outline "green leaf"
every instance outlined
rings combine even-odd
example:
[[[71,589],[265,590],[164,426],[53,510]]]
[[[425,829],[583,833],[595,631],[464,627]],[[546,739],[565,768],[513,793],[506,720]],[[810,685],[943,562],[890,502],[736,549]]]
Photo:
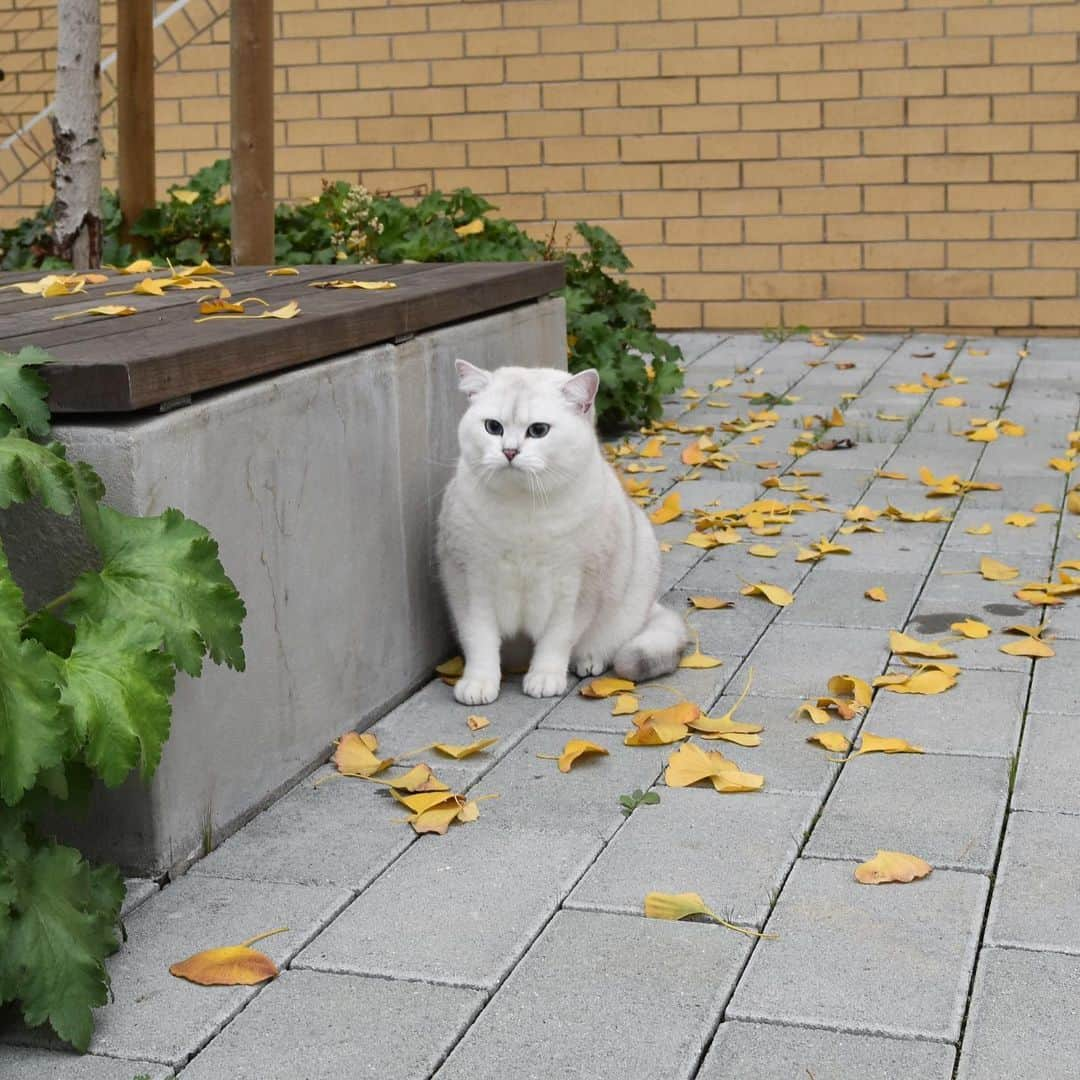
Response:
[[[84,758],[110,788],[120,785],[134,767],[139,766],[144,780],[149,780],[160,761],[162,747],[169,734],[171,712],[170,699],[174,689],[174,668],[167,655],[160,651],[162,634],[158,627],[133,618],[111,619],[102,623],[78,621],[76,641],[69,657],[62,664],[61,702],[70,708],[77,736],[85,743]]]
[[[63,515],[70,515],[75,505],[76,480],[71,466],[65,459],[63,446],[56,442],[44,445],[33,442],[15,430],[0,439],[0,508],[27,501],[39,494],[45,506]]]
[[[635,802],[634,799],[626,795],[622,795],[618,800],[621,805],[628,810],[633,810],[635,806]]]
[[[53,360],[45,351],[28,345],[16,354],[0,351],[0,404],[8,409],[15,418],[16,425],[40,436],[46,435],[50,429],[50,413],[46,403],[48,384],[31,368]]]
[[[26,614],[21,592],[10,574],[5,556],[0,548],[0,800],[12,806],[33,786],[40,771],[60,763],[64,751],[70,744],[69,726],[60,708],[57,661],[38,641],[22,639],[21,630]]]
[[[97,622],[120,618],[136,624],[157,624],[166,648],[180,669],[195,677],[201,673],[203,656],[208,652],[214,661],[242,671],[244,666],[241,625],[246,610],[231,580],[225,574],[218,557],[218,545],[203,527],[173,508],[156,517],[132,517],[103,505],[83,508],[84,526],[105,560],[101,571],[84,573],[75,583],[66,616],[74,620],[87,619]]]
[[[660,797],[658,793],[654,792],[646,793],[641,801],[643,805],[655,805],[660,803]]]
[[[0,1004],[18,998],[24,1020],[31,1028],[49,1022],[58,1035],[79,1050],[86,1050],[92,1033],[92,1008],[106,1003],[109,983],[103,960],[117,947],[115,927],[124,893],[123,882],[114,867],[92,869],[74,849],[51,843],[29,843],[22,824],[13,814],[0,815],[0,865],[8,869],[1,896],[10,897],[6,925],[0,920],[4,946],[0,951]]]
[[[36,640],[50,652],[61,657],[68,657],[75,639],[75,629],[71,624],[59,619],[46,611],[40,611],[29,617],[21,627],[22,638]]]

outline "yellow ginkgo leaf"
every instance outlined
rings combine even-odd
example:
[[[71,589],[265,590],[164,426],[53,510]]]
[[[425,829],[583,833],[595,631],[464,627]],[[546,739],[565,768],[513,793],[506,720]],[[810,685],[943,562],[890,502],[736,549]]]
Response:
[[[485,728],[489,726],[490,722],[487,717],[480,715],[469,715],[466,719],[466,723],[469,729],[474,732]]]
[[[367,291],[382,291],[397,288],[396,282],[380,280],[335,279],[326,281],[310,282],[308,287],[337,290],[348,289],[357,289]]]
[[[889,640],[891,652],[899,654],[939,659],[955,657],[956,653],[934,643],[920,641],[906,634],[891,630]]]
[[[428,764],[420,763],[402,775],[383,782],[397,791],[419,792],[434,791],[448,791],[448,787],[434,775]]]
[[[959,634],[970,639],[982,639],[988,637],[992,631],[990,626],[978,620],[969,618],[950,624],[950,629]]]
[[[1025,624],[1013,624],[1002,629],[1004,633],[1019,634],[1034,638],[1040,638],[1047,628],[1045,624],[1039,625],[1038,626]]]
[[[767,558],[774,558],[779,553],[777,549],[765,544],[756,544],[747,548],[747,553],[753,556]]]
[[[650,723],[659,724],[691,725],[701,717],[701,711],[698,705],[685,699],[675,705],[660,709],[645,710],[634,717],[632,721],[638,728]]]
[[[171,198],[187,205],[191,205],[199,199],[200,195],[198,191],[190,189],[174,189],[170,191]]]
[[[429,809],[414,815],[407,819],[417,834],[430,834],[445,835],[451,823],[459,818],[465,806],[465,800],[460,796],[461,802],[455,801]]]
[[[616,694],[635,690],[635,683],[629,680],[615,677],[603,677],[594,680],[580,689],[580,695],[589,698],[600,699],[609,697]]]
[[[566,743],[561,754],[557,757],[559,770],[564,773],[569,772],[574,763],[584,755],[595,754],[607,756],[610,752],[606,748],[588,740],[580,739],[572,739]]]
[[[1070,514],[1080,515],[1080,487],[1074,489],[1067,495],[1066,502],[1066,508]]]
[[[1040,502],[1031,508],[1031,512],[1037,514],[1057,514],[1057,508],[1050,503]]]
[[[680,494],[675,490],[664,498],[659,508],[648,516],[654,525],[664,524],[672,521],[681,516],[682,512]]]
[[[250,948],[250,944],[274,933],[283,932],[287,927],[252,938],[240,945],[217,948],[203,951],[170,966],[169,971],[173,976],[204,986],[242,986],[256,985],[275,978],[279,973],[277,966],[266,954]]]
[[[829,751],[835,753],[846,753],[851,747],[850,741],[844,734],[834,731],[824,731],[815,733],[807,738],[807,742],[817,744]]]
[[[884,587],[877,586],[869,588],[865,591],[864,596],[868,599],[878,602],[886,602],[888,599],[888,595]]]
[[[653,458],[661,457],[664,440],[663,436],[656,436],[647,440],[638,453],[638,457]]]
[[[1019,570],[988,556],[980,558],[979,571],[985,580],[996,581],[1005,581],[1012,580],[1019,576]]]
[[[298,303],[294,300],[276,309],[263,311],[256,315],[242,314],[217,314],[204,316],[193,320],[197,323],[219,319],[292,319],[301,313]]]
[[[631,746],[652,746],[665,745],[679,741],[688,737],[690,733],[688,728],[683,724],[676,723],[646,722],[639,726],[635,726],[624,738],[624,745]]]
[[[753,680],[753,668],[749,669],[746,683],[738,698],[729,710],[720,717],[709,717],[702,715],[686,723],[708,739],[725,739],[744,746],[756,746],[760,744],[758,733],[763,730],[762,725],[737,723],[733,718],[735,712],[745,699],[751,688]]]
[[[991,534],[993,530],[991,523],[982,523],[984,524],[964,529],[965,533],[978,536]]]
[[[688,743],[669,756],[665,772],[665,783],[670,787],[685,787],[725,772],[738,772],[738,766],[718,751],[707,752],[692,743]]]
[[[831,677],[828,681],[828,688],[831,693],[837,695],[846,695],[852,697],[856,705],[864,709],[870,706],[872,699],[872,689],[866,681],[849,674],[840,674]]]
[[[338,740],[336,749],[331,759],[342,775],[367,777],[375,775],[395,763],[393,758],[379,759],[374,752],[377,748],[377,741],[374,735],[367,733],[348,732]]]
[[[761,582],[747,584],[740,590],[743,595],[763,597],[776,606],[783,607],[790,605],[793,601],[793,595],[785,589],[777,585]]]
[[[820,705],[809,702],[803,702],[796,711],[796,716],[805,716],[816,724],[822,725],[831,722],[832,718],[826,709]]]
[[[101,317],[120,317],[133,315],[137,313],[137,308],[121,305],[104,305],[100,306],[62,314],[53,317],[54,321],[85,315]]]
[[[464,658],[461,656],[456,656],[436,666],[435,672],[445,680],[450,679],[456,680],[461,677],[464,671]]]
[[[245,303],[254,303],[268,306],[266,301],[256,297],[250,297],[239,300],[234,300],[221,297],[214,299],[202,300],[199,305],[200,314],[207,315],[225,312],[243,312]]]
[[[485,228],[485,220],[481,217],[477,217],[467,223],[457,227],[454,230],[457,235],[463,238],[483,233]]]
[[[1022,639],[1000,646],[1000,651],[1008,655],[1028,657],[1038,659],[1052,657],[1056,655],[1055,651],[1048,643],[1036,637],[1023,637]]]
[[[274,267],[266,271],[266,276],[299,276],[299,270],[295,267],[291,266]]]
[[[624,693],[615,695],[611,715],[615,716],[626,715],[631,715],[637,712],[639,708],[639,700],[635,695]]]
[[[942,407],[953,408],[962,407],[966,405],[965,399],[958,397],[945,397],[937,400],[936,404]]]
[[[890,387],[900,393],[916,395],[924,395],[929,392],[927,388],[920,383],[905,383],[903,384],[896,384]]]
[[[1025,514],[1021,512],[1017,512],[1009,515],[1004,519],[1004,524],[1021,528],[1026,528],[1033,525],[1037,522],[1037,518],[1032,515]]]
[[[152,260],[145,258],[140,258],[123,267],[116,268],[120,274],[128,275],[145,274],[155,270]]]
[[[933,871],[931,865],[918,857],[905,853],[883,850],[878,850],[875,857],[859,865],[854,872],[854,879],[861,884],[907,883],[927,876]]]
[[[967,350],[967,354],[973,357],[983,357],[988,355],[988,350],[986,349],[975,348],[969,346]]]
[[[403,794],[391,788],[391,794],[396,801],[405,806],[414,814],[420,814],[437,807],[452,803],[460,805],[462,797],[447,790]]]
[[[1080,459],[1074,458],[1070,459],[1057,457],[1048,461],[1048,466],[1067,475],[1073,472],[1080,463]]]
[[[475,741],[466,745],[455,745],[439,743],[432,744],[430,748],[444,755],[458,760],[466,758],[489,747],[499,740],[496,736]]]
[[[701,896],[695,893],[670,894],[657,892],[651,892],[646,895],[644,902],[644,913],[647,918],[675,921],[697,915],[704,916],[721,926],[754,938],[776,939],[777,935],[762,933],[752,928],[740,926],[721,918],[708,908]]]
[[[938,668],[929,667],[918,671],[911,675],[897,679],[892,676],[884,676],[875,680],[875,685],[883,685],[886,691],[904,694],[932,695],[944,692],[957,684],[956,675]],[[886,678],[896,681],[883,682]]]
[[[998,430],[987,425],[976,429],[967,435],[968,441],[979,442],[994,442],[998,437]]]
[[[680,668],[700,669],[711,669],[722,665],[723,661],[717,658],[702,653],[699,646],[695,646],[694,651],[681,658],[679,665]]]
[[[924,753],[923,749],[899,738],[878,736],[870,733],[863,733],[860,743],[859,748],[850,755],[851,758],[871,753]]]
[[[695,608],[701,610],[715,610],[733,607],[732,601],[709,596],[690,596],[687,601]]]

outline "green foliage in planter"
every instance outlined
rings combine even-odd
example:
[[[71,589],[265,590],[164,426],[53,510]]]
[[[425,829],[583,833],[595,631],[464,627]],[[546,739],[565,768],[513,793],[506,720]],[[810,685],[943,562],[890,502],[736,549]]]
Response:
[[[61,443],[43,441],[51,428],[44,381],[33,369],[50,359],[41,349],[25,348],[18,354],[0,353],[0,509],[37,498],[48,510],[67,516],[76,513],[100,557],[100,567],[81,574],[70,590],[36,611],[28,610],[0,545],[0,1006],[14,1000],[28,1026],[49,1023],[59,1036],[84,1051],[92,1035],[92,1009],[106,1002],[109,988],[103,960],[118,946],[116,931],[124,890],[120,874],[111,866],[92,867],[76,849],[59,844],[41,828],[45,816],[84,805],[94,777],[115,788],[136,768],[146,780],[154,773],[169,732],[175,671],[200,675],[204,655],[240,671],[244,668],[241,628],[245,607],[218,560],[217,545],[204,528],[172,508],[158,517],[132,517],[103,505],[104,486],[88,464],[68,461]]]
[[[632,266],[616,239],[604,229],[578,222],[574,247],[538,241],[509,220],[489,215],[497,208],[465,187],[447,194],[435,191],[411,202],[393,195],[372,195],[364,189],[339,181],[325,182],[320,196],[300,203],[278,205],[275,216],[275,255],[278,262],[295,265],[372,262],[562,261],[565,265],[569,369],[574,372],[595,366],[602,377],[596,410],[603,429],[646,423],[661,416],[663,397],[682,386],[681,350],[657,336],[650,297],[621,278]],[[229,162],[222,160],[197,172],[186,187],[174,186],[163,201],[145,213],[131,230],[147,242],[151,256],[179,263],[229,263],[231,208],[224,192],[229,180]],[[0,234],[3,267],[59,265],[51,256],[50,214],[44,212]],[[118,239],[120,220],[114,197],[107,195],[103,203],[106,263],[123,263],[133,255]],[[479,232],[465,229],[478,221],[484,224]]]

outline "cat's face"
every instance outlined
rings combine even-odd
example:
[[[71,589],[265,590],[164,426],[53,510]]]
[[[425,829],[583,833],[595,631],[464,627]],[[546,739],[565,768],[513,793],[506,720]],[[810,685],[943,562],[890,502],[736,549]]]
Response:
[[[598,385],[598,375],[592,370],[572,376],[555,369],[504,367],[490,373],[458,359],[457,366],[462,390],[470,396],[470,404],[458,428],[462,461],[483,484],[499,493],[528,492],[541,498],[572,482],[596,449],[593,402]]]

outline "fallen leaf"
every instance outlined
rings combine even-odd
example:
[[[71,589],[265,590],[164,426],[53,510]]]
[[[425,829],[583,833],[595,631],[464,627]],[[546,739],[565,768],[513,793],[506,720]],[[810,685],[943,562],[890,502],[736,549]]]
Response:
[[[908,474],[896,471],[888,471],[879,469],[874,471],[877,478],[901,481],[905,481],[909,479]]]
[[[865,591],[864,596],[869,599],[878,602],[885,602],[889,599],[885,588],[879,586],[870,588]]]
[[[1025,637],[1020,640],[1008,643],[999,647],[1001,652],[1010,655],[1027,657],[1035,659],[1052,657],[1056,655],[1054,649],[1046,642],[1036,637]]]
[[[126,275],[145,274],[153,271],[155,267],[151,259],[141,258],[134,261],[124,267],[116,267],[118,273]]]
[[[722,665],[723,661],[717,658],[703,654],[700,650],[700,646],[696,645],[693,652],[683,657],[679,663],[679,668],[700,669],[711,669]]]
[[[26,295],[37,295],[46,298],[76,294],[84,292],[86,283],[83,277],[76,275],[64,275],[49,274],[35,281],[18,282],[0,287],[0,289],[15,289]]]
[[[620,693],[615,696],[611,715],[615,716],[624,715],[632,715],[638,711],[639,707],[639,700],[636,696],[625,693]]]
[[[1049,460],[1047,464],[1054,469],[1065,474],[1070,474],[1080,463],[1080,459],[1053,458]]]
[[[615,677],[602,677],[593,681],[580,689],[580,695],[588,698],[599,699],[606,698],[614,694],[632,691],[636,688],[633,681]]]
[[[967,350],[968,355],[975,357],[982,357],[987,356],[989,351],[985,349],[974,348],[969,346]]]
[[[923,748],[913,745],[902,739],[893,737],[883,737],[868,733],[864,733],[861,738],[859,748],[849,755],[849,759],[854,757],[877,752],[889,754],[898,753],[924,753]]]
[[[434,775],[429,765],[422,763],[415,766],[400,776],[382,782],[397,791],[419,792],[442,791],[449,791],[448,787]]]
[[[88,315],[106,317],[120,317],[133,315],[137,313],[137,308],[121,305],[105,305],[61,314],[53,316],[53,322],[83,315]]]
[[[198,200],[200,196],[198,191],[190,189],[174,189],[170,191],[171,198],[187,205],[191,205]]]
[[[308,283],[310,287],[322,289],[358,289],[368,291],[381,291],[397,288],[396,282],[381,280],[335,279],[326,281],[312,282]]]
[[[747,553],[753,556],[767,558],[774,558],[779,553],[777,549],[765,544],[756,544],[747,548]]]
[[[847,674],[840,674],[830,677],[827,685],[830,692],[835,695],[850,696],[858,707],[864,709],[869,708],[872,700],[872,688],[868,683],[857,677]]]
[[[909,676],[896,675],[882,676],[874,680],[874,685],[883,687],[886,691],[904,694],[925,695],[933,695],[941,693],[956,685],[956,676],[939,668],[927,667]]]
[[[992,533],[992,527],[990,523],[984,523],[978,526],[967,528],[964,530],[966,534],[979,536],[984,535],[988,535]]]
[[[652,746],[665,745],[679,741],[688,737],[690,733],[688,728],[683,724],[678,723],[644,722],[627,733],[624,738],[624,745],[631,746]]]
[[[1016,527],[1023,528],[1029,527],[1035,524],[1038,519],[1034,516],[1025,514],[1020,512],[1009,514],[1004,520],[1004,524]]]
[[[818,744],[829,751],[835,753],[846,753],[851,749],[851,744],[848,738],[840,732],[833,731],[817,732],[807,738],[806,742]]]
[[[379,759],[374,752],[377,748],[377,738],[369,733],[348,732],[340,738],[331,760],[341,774],[349,776],[372,776],[382,771],[394,763],[394,758]]]
[[[959,634],[970,639],[983,639],[989,636],[992,631],[990,626],[978,620],[970,618],[950,624],[950,629]]]
[[[483,233],[485,228],[485,220],[481,217],[477,217],[467,223],[457,227],[454,230],[457,235],[463,238]]]
[[[662,448],[664,441],[663,436],[657,436],[647,440],[638,453],[638,457],[653,458],[660,457],[662,453]]]
[[[273,934],[283,932],[289,928],[282,928],[252,937],[239,945],[216,948],[199,952],[184,960],[170,965],[169,972],[174,976],[199,985],[214,986],[256,985],[274,978],[280,973],[277,966],[266,954],[250,948],[251,944]]]
[[[291,266],[274,267],[266,271],[266,276],[298,276],[300,271],[296,268]]]
[[[665,783],[671,787],[687,787],[708,778],[716,791],[723,793],[740,793],[758,790],[764,785],[764,776],[741,772],[736,764],[717,751],[705,752],[692,743],[688,743],[670,755],[665,771]]]
[[[279,308],[261,312],[257,315],[241,314],[220,314],[203,316],[194,320],[195,324],[218,319],[291,319],[302,313],[296,300],[290,301]]]
[[[792,594],[780,586],[762,582],[746,584],[740,591],[744,595],[752,596],[757,595],[763,597],[776,606],[783,607],[790,605],[793,601]]]
[[[1057,514],[1057,508],[1049,503],[1042,502],[1037,504],[1031,508],[1031,512],[1037,514]]]
[[[730,608],[734,605],[731,601],[709,596],[690,596],[687,601],[695,608],[701,610],[714,610]]]
[[[896,384],[890,387],[900,393],[916,395],[924,395],[929,392],[927,388],[920,383],[907,383],[905,384]]]
[[[935,659],[943,659],[957,656],[955,652],[950,651],[939,645],[929,642],[922,642],[915,638],[897,631],[891,631],[889,638],[891,651],[898,654],[910,655]]]
[[[585,739],[571,739],[565,745],[562,752],[557,758],[559,770],[565,773],[569,772],[575,762],[584,755],[595,754],[607,756],[610,752],[605,748]]]
[[[854,879],[861,884],[908,883],[914,880],[924,878],[932,872],[932,866],[920,858],[905,853],[883,850],[878,850],[875,857],[859,865],[854,872]]]
[[[824,707],[819,704],[815,704],[811,702],[803,702],[796,711],[796,717],[801,716],[805,716],[816,724],[822,725],[831,722],[832,718]]]
[[[658,525],[670,522],[681,516],[682,512],[680,494],[675,490],[664,498],[660,507],[649,516],[651,522]]]
[[[979,571],[985,580],[996,581],[1005,581],[1012,580],[1019,576],[1019,570],[992,558],[985,556],[980,559]]]
[[[466,758],[485,749],[498,741],[498,737],[493,737],[475,741],[466,745],[457,745],[438,743],[432,744],[430,748],[444,755],[458,760]]]
[[[469,715],[466,719],[466,723],[469,729],[475,732],[484,729],[490,725],[488,718],[480,715]]]
[[[257,297],[250,297],[235,301],[221,297],[214,299],[202,300],[199,305],[199,314],[208,315],[223,312],[243,312],[245,303],[257,303],[267,307],[267,302]]]
[[[1071,514],[1080,515],[1080,487],[1071,490],[1066,499],[1066,508]]]
[[[445,680],[450,679],[456,680],[461,677],[464,671],[464,658],[461,656],[456,656],[436,666],[435,672]]]
[[[965,399],[958,397],[945,397],[937,400],[935,405],[942,407],[953,408],[962,407],[966,405]]]

